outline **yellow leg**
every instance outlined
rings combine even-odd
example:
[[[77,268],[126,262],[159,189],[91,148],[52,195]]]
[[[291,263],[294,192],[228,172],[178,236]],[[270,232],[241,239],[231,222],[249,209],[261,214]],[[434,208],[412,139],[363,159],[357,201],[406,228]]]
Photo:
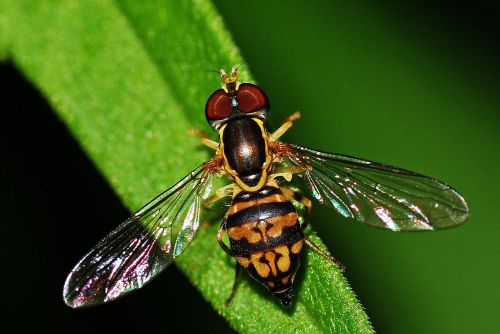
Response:
[[[241,277],[241,273],[242,269],[241,264],[240,266],[238,262],[236,262],[235,274],[235,278],[230,296],[226,299],[225,304],[226,308],[230,304],[236,293]]]
[[[200,137],[199,139],[200,143],[209,147],[215,150],[219,149],[219,143],[212,140],[208,138],[208,134],[204,131],[199,129],[191,128],[188,133],[191,135],[196,135]]]
[[[302,231],[307,227],[312,210],[312,203],[310,199],[291,189],[287,188],[281,187],[282,192],[288,200],[294,200],[299,201],[306,206],[307,210],[307,215],[304,219],[303,223],[301,225]],[[345,272],[345,267],[341,262],[337,260],[331,255],[324,251],[320,249],[320,247],[315,244],[306,236],[305,236],[304,240],[307,245],[314,251],[329,261],[337,265],[342,272]]]
[[[230,248],[224,243],[223,238],[225,231],[225,219],[218,231],[216,237],[218,242],[220,246],[228,255],[233,256],[233,255]]]
[[[310,199],[293,190],[289,188],[286,188],[282,187],[279,189],[281,189],[285,197],[289,200],[293,200],[301,202],[306,208],[307,210],[307,215],[304,219],[302,225],[301,223],[301,227],[304,231],[307,226],[308,225],[312,210],[312,203]]]
[[[293,122],[301,117],[300,113],[298,112],[293,113],[295,114],[290,115],[280,127],[275,131],[271,134],[270,139],[271,141],[275,141],[281,137],[293,124]]]
[[[233,193],[235,185],[234,184],[230,184],[228,185],[220,188],[216,190],[215,194],[214,194],[205,200],[203,204],[205,208],[207,208],[212,204],[217,201],[225,197],[229,196]]]
[[[296,166],[292,166],[294,167],[274,167],[271,175],[269,175],[269,180],[271,181],[278,177],[282,177],[288,182],[289,182],[293,179],[293,174],[303,173],[304,169],[300,167]]]

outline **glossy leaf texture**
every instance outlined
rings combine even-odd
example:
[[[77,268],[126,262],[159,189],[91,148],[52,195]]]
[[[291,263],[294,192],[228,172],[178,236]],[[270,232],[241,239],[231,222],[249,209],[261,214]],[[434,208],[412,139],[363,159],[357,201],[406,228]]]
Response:
[[[142,3],[135,1],[87,1],[77,2],[55,1],[1,1],[0,9],[0,54],[5,55],[37,86],[100,170],[131,210],[135,210],[182,178],[187,173],[209,157],[195,139],[186,135],[190,127],[209,129],[204,120],[204,106],[207,98],[220,84],[217,75],[209,71],[242,63],[242,58],[211,3],[207,1],[157,1]],[[224,306],[224,300],[229,295],[233,281],[233,263],[219,247],[215,239],[217,223],[201,229],[177,263],[203,295],[235,330],[245,333],[269,333],[273,332],[314,333],[326,332],[347,333],[373,333],[367,316],[338,269],[315,254],[308,254],[298,289],[297,302],[292,310],[284,310],[257,286],[245,279],[230,307]],[[241,72],[241,81],[251,81],[248,70]]]

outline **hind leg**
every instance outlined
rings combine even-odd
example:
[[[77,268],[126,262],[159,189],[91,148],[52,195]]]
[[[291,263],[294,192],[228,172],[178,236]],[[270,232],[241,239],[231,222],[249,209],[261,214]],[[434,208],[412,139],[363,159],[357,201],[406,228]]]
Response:
[[[336,260],[333,256],[328,253],[324,251],[317,245],[307,236],[305,236],[304,239],[305,243],[314,251],[321,256],[334,264],[339,268],[341,272],[345,272],[345,267],[340,261]]]
[[[239,284],[241,276],[242,266],[237,262],[236,261],[235,273],[235,277],[233,287],[229,297],[227,298],[225,302],[225,306],[228,306],[234,297],[236,293],[237,288]],[[219,229],[216,236],[218,242],[220,246],[228,255],[233,256],[235,256],[234,255],[229,247],[225,244],[223,240],[223,236],[226,230],[226,225],[224,220]]]
[[[241,276],[242,266],[237,262],[236,261],[235,273],[235,277],[232,290],[230,296],[226,299],[225,304],[225,306],[229,306],[229,305],[234,297],[235,295],[240,282]]]
[[[281,188],[285,196],[289,200],[295,200],[301,202],[307,209],[307,213],[301,226],[303,232],[307,226],[308,226],[312,209],[312,203],[310,199],[293,190],[289,188]],[[320,255],[324,258],[338,266],[341,271],[345,271],[345,267],[340,261],[336,260],[333,256],[328,253],[324,251],[311,240],[310,240],[308,236],[304,236],[304,240],[307,245],[314,251]]]

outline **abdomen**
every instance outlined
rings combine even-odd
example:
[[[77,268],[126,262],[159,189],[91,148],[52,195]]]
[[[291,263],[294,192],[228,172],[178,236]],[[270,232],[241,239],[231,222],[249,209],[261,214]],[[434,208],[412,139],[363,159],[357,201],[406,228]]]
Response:
[[[228,231],[232,252],[239,264],[246,268],[250,276],[264,285],[284,304],[290,301],[292,296],[292,284],[300,263],[299,255],[303,245],[304,236],[298,220],[297,212],[291,202],[289,202],[278,187],[266,186],[257,192],[240,192],[234,197],[226,219],[226,227]]]

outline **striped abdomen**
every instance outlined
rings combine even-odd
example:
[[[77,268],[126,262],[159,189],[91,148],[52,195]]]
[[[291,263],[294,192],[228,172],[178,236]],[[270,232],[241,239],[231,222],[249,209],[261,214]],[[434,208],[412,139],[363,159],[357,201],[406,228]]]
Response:
[[[251,277],[264,285],[279,299],[282,304],[290,304],[292,296],[292,284],[300,262],[299,255],[303,245],[304,236],[294,206],[289,202],[278,187],[266,186],[256,192],[240,192],[234,198],[228,213],[225,226],[228,231],[232,252],[239,264],[246,268]]]

